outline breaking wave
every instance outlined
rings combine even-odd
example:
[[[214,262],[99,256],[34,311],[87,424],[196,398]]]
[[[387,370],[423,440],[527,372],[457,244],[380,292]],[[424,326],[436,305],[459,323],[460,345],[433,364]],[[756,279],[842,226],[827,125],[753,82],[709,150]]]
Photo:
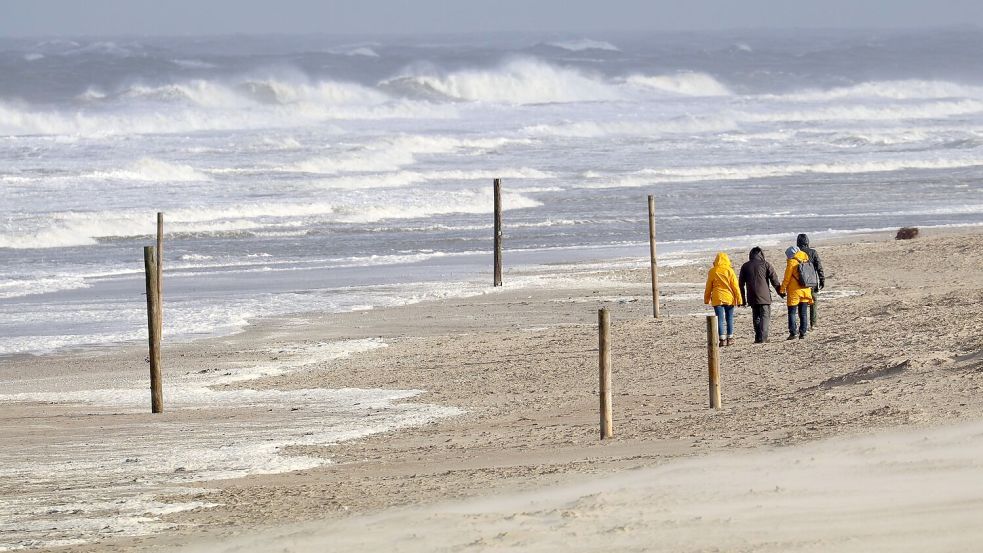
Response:
[[[0,299],[6,299],[25,296],[44,294],[57,291],[84,288],[89,287],[82,277],[74,275],[66,275],[62,276],[12,280],[0,280]]]
[[[613,135],[623,135],[632,136],[636,135],[651,136],[676,133],[718,133],[738,129],[738,119],[732,115],[725,114],[710,116],[685,116],[659,121],[632,120],[628,121],[583,121],[571,123],[530,125],[521,129],[520,133],[527,136],[544,137],[591,138]]]
[[[108,171],[97,171],[83,175],[84,178],[100,179],[123,180],[147,182],[185,182],[208,181],[212,178],[188,165],[171,163],[151,158],[143,158],[123,169]]]
[[[485,170],[450,170],[428,171],[400,171],[380,174],[362,175],[347,175],[322,179],[311,182],[311,186],[318,188],[349,190],[381,188],[394,188],[429,182],[452,181],[490,180],[495,178],[514,179],[545,179],[554,178],[553,174],[530,168],[522,168],[513,169]]]
[[[387,102],[390,98],[372,89],[351,83],[324,81],[312,83],[298,82],[289,82],[273,79],[245,80],[231,84],[222,83],[210,80],[197,79],[185,82],[160,85],[133,85],[117,93],[116,97],[161,101],[181,101],[204,107],[223,107],[238,106],[243,107],[253,104],[285,105],[306,103],[320,105],[375,105]]]
[[[493,150],[509,144],[528,143],[528,139],[487,138],[483,139],[464,139],[436,136],[409,135],[385,139],[378,142],[339,152],[334,155],[314,157],[286,167],[286,171],[327,174],[366,172],[390,172],[415,163],[418,155],[451,153],[469,150],[479,153]]]
[[[605,188],[638,187],[661,183],[713,181],[741,180],[778,177],[802,174],[847,174],[888,172],[913,169],[917,170],[952,169],[983,166],[983,158],[969,159],[891,160],[848,163],[782,164],[757,164],[725,166],[686,167],[674,168],[644,169],[625,176],[615,177],[592,173],[583,174],[585,181],[576,187],[580,188]]]
[[[794,93],[781,95],[763,96],[782,100],[803,101],[830,101],[834,100],[875,98],[897,100],[922,99],[983,98],[983,87],[966,85],[945,81],[913,80],[875,81],[865,82],[851,86],[834,88],[826,90],[806,90]]]
[[[385,81],[381,84],[388,88],[414,89],[457,100],[523,104],[618,100],[624,97],[622,91],[600,78],[575,69],[559,67],[531,58],[513,59],[493,69],[472,69],[442,74],[405,76]]]
[[[676,73],[678,74],[653,76],[635,75],[629,76],[626,80],[626,84],[645,89],[649,89],[681,95],[694,96],[728,96],[732,94],[729,88],[707,73],[688,72]]]
[[[373,198],[353,199],[338,202],[278,203],[254,203],[224,207],[175,209],[167,211],[168,234],[187,236],[248,236],[250,231],[273,228],[295,227],[303,223],[370,223],[390,219],[421,219],[453,213],[473,214],[490,213],[493,208],[491,192],[485,187],[479,190],[463,190],[447,191],[438,195],[422,194],[407,195],[396,202],[379,202]],[[0,248],[20,249],[65,247],[93,245],[104,239],[129,238],[152,235],[155,230],[155,212],[140,210],[121,211],[110,210],[93,212],[60,212],[41,215],[18,225],[18,230],[11,232],[0,231]],[[507,210],[536,207],[543,205],[538,201],[518,193],[504,193],[503,202]],[[34,230],[19,230],[28,225]]]
[[[779,122],[784,121],[795,122],[830,121],[886,121],[932,119],[942,119],[950,117],[983,113],[983,100],[964,99],[948,101],[938,101],[916,104],[904,104],[877,106],[863,105],[832,105],[809,109],[753,113],[736,113],[735,117],[747,122]]]
[[[639,119],[606,121],[581,121],[568,123],[531,125],[519,130],[525,136],[586,138],[625,135],[654,136],[678,133],[716,133],[740,130],[744,124],[778,123],[841,122],[886,122],[928,120],[942,120],[965,116],[983,114],[983,100],[969,99],[956,99],[873,105],[839,105],[835,104],[807,105],[797,109],[762,109],[758,111],[730,109],[720,109],[699,115],[686,115],[660,120]]]
[[[391,97],[377,90],[356,84],[330,81],[314,82],[294,82],[272,79],[228,83],[210,80],[197,80],[159,85],[135,84],[112,93],[92,88],[76,98],[86,104],[85,108],[59,110],[0,99],[0,135],[63,135],[97,137],[136,134],[166,134],[207,130],[224,130],[303,127],[331,120],[413,119],[418,118],[442,119],[457,116],[453,106],[432,104]]]

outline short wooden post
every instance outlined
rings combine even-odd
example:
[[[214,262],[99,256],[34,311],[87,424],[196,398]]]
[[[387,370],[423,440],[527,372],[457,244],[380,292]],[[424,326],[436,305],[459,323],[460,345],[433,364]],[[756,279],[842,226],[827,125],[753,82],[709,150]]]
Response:
[[[721,409],[721,397],[719,377],[719,352],[717,332],[717,317],[714,315],[707,315],[706,319],[707,323],[707,339],[708,361],[710,408]]]
[[[495,178],[494,181],[494,287],[502,286],[502,209],[501,186],[501,179]]]
[[[655,213],[655,201],[653,195],[648,195],[648,202],[649,230],[650,254],[651,276],[653,303],[653,314],[654,318],[659,318],[660,314],[659,287],[658,282],[656,244]]]
[[[160,335],[160,313],[159,309],[157,271],[155,247],[147,245],[144,250],[149,340],[149,349],[151,392],[151,401],[152,413],[161,413],[163,409],[163,400],[161,374]]]
[[[163,293],[162,295],[163,282],[163,213],[158,211],[157,216],[156,258],[157,291],[157,295],[159,318],[159,324],[158,333],[162,338],[163,311],[162,307],[163,301]]]
[[[610,334],[610,325],[609,312],[605,307],[598,311],[599,345],[599,385],[600,407],[600,436],[602,440],[613,437],[612,408],[611,373]]]

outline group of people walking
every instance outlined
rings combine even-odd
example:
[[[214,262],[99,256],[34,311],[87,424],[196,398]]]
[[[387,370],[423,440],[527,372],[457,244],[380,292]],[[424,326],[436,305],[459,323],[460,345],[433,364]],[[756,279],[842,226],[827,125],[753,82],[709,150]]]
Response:
[[[708,274],[703,302],[713,306],[717,318],[720,347],[734,344],[734,310],[736,306],[751,307],[755,338],[754,343],[768,342],[772,300],[771,289],[775,290],[780,297],[786,300],[789,332],[787,340],[804,339],[811,327],[817,327],[818,312],[816,302],[819,292],[825,285],[825,275],[817,250],[811,248],[807,234],[799,234],[795,245],[786,250],[786,266],[783,279],[779,280],[776,270],[766,259],[760,246],[752,248],[749,253],[749,260],[741,266],[739,276],[734,270],[728,255],[722,252],[718,253]]]

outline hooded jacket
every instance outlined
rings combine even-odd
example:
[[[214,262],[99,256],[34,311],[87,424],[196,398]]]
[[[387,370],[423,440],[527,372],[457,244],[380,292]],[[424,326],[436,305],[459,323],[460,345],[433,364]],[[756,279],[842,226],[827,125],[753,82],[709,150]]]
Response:
[[[766,260],[761,248],[755,247],[749,252],[749,261],[743,264],[740,270],[739,279],[740,290],[746,304],[755,305],[766,305],[772,303],[771,286],[777,291],[781,288],[781,282],[774,267]]]
[[[709,270],[705,288],[704,303],[714,306],[727,305],[736,306],[743,303],[737,276],[733,269],[729,258],[725,252],[718,253],[710,270]]]
[[[799,249],[805,252],[815,268],[818,276],[820,289],[825,287],[825,277],[823,267],[818,253],[815,249],[810,247],[809,239],[806,233],[798,234],[796,244]]]
[[[802,303],[813,304],[813,299],[811,288],[802,286],[799,281],[798,276],[798,266],[800,262],[805,262],[809,260],[808,256],[805,252],[801,250],[795,253],[793,257],[788,259],[784,277],[780,290],[781,293],[787,294],[786,299],[787,306],[792,307],[796,306]]]

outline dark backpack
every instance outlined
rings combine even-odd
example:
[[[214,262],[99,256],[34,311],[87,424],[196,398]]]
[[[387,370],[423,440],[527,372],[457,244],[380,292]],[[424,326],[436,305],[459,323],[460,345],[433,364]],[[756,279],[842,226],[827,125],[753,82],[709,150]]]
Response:
[[[818,273],[811,261],[799,261],[798,270],[798,278],[799,282],[803,287],[814,288],[818,287],[819,283]]]

